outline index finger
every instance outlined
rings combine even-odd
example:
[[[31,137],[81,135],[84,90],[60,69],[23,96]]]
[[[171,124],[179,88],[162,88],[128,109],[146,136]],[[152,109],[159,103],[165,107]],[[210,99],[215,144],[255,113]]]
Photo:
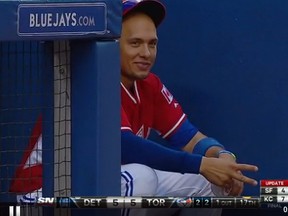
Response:
[[[258,167],[254,165],[246,164],[235,164],[235,168],[239,171],[254,171],[254,172],[258,171]]]

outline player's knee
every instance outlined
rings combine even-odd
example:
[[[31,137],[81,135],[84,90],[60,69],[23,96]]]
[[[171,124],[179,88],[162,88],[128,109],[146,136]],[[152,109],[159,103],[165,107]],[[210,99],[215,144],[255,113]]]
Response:
[[[124,196],[152,196],[156,194],[157,187],[158,183],[158,178],[154,170],[154,169],[151,168],[147,166],[140,164],[130,164],[126,165],[122,165],[121,179],[121,195]]]
[[[202,189],[200,193],[201,196],[226,196],[227,194],[226,192],[225,194],[225,189],[221,187],[215,185],[211,183],[203,177],[202,185]]]
[[[202,196],[215,196],[213,192],[211,187],[211,183],[203,176],[201,175],[197,175],[194,179],[194,185],[197,185],[197,188],[200,190],[196,192],[197,193],[192,195],[195,196],[193,195]]]

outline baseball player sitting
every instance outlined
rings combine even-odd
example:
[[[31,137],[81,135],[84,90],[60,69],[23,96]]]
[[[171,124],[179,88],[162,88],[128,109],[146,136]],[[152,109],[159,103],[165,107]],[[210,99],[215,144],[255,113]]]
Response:
[[[257,181],[242,174],[241,171],[257,171],[257,166],[237,163],[235,155],[224,148],[224,146],[215,139],[207,136],[200,132],[189,120],[183,111],[181,106],[157,76],[150,71],[156,59],[158,38],[157,33],[157,28],[165,17],[165,6],[156,0],[145,0],[141,1],[131,0],[123,0],[123,13],[122,32],[120,40],[121,68],[121,135],[122,155],[121,178],[121,196],[221,196],[225,195],[238,196],[243,192],[243,183],[257,185]],[[155,130],[174,148],[169,148],[147,139],[151,129]],[[121,215],[149,215],[142,209],[138,210],[124,209]],[[205,215],[221,215],[221,210],[209,209]],[[148,214],[153,215],[153,210]]]

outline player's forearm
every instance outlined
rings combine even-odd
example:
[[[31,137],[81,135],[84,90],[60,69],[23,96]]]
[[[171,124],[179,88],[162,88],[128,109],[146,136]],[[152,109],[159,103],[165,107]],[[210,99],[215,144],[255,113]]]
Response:
[[[232,152],[225,150],[224,146],[221,144],[216,140],[212,138],[207,137],[203,137],[205,138],[199,140],[194,147],[192,153],[200,153],[200,154],[205,156],[206,157],[213,157],[217,158],[228,159],[234,161],[236,160],[236,157]],[[205,149],[206,147],[206,151]]]
[[[122,164],[133,163],[138,163],[146,165],[155,169],[174,172],[187,173],[194,173],[198,174],[202,160],[202,156],[197,154],[191,154],[186,152],[174,150],[168,148],[156,143],[149,140],[146,140],[135,135],[128,131],[124,131],[126,132],[121,132],[121,150]]]
[[[183,150],[190,153],[195,153],[200,154],[207,157],[218,157],[218,152],[223,149],[223,146],[216,140],[208,137],[202,133],[187,119],[186,119],[174,134],[170,137],[169,137],[168,141],[171,145],[175,147],[179,147]],[[205,149],[200,149],[203,148]]]
[[[206,136],[200,132],[198,131],[188,143],[187,145],[183,147],[183,150],[187,152],[192,153],[195,146],[201,139],[206,138]]]
[[[196,134],[190,141],[183,149],[184,150],[188,152],[193,153],[194,148],[197,144],[200,141],[205,138],[209,138],[203,134],[204,133],[198,132]],[[223,150],[223,148],[219,146],[212,146],[206,149],[208,150],[205,152],[205,156],[208,157],[218,157],[218,152],[221,150]]]
[[[205,135],[198,131],[195,135],[183,149],[185,151],[192,153],[200,154],[207,157],[219,157],[219,151],[220,153],[223,149],[224,151],[224,146],[217,141],[216,139],[205,136]]]
[[[191,153],[199,154],[208,157],[219,157],[219,152],[224,149],[224,146],[215,139],[208,137],[202,133],[187,119],[186,119],[174,134],[166,140],[172,145],[170,146],[172,146],[180,148],[185,151]],[[225,153],[227,154],[221,154],[221,158],[227,157],[228,158],[232,156],[234,160],[233,155],[229,154]]]

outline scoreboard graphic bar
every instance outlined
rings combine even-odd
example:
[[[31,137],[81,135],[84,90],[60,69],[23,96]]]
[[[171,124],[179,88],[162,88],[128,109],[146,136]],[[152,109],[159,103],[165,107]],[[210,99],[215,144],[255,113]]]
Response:
[[[50,198],[43,198],[38,199],[37,205],[47,206],[56,206],[56,208],[260,208],[260,197],[115,197],[110,197],[58,197],[53,200]]]
[[[256,196],[222,197],[148,197],[144,196],[138,197],[105,196],[101,197],[84,197],[80,196],[68,197],[39,197],[36,203],[31,204],[37,206],[49,206],[59,208],[235,208],[240,209],[274,208],[281,209],[284,213],[288,213],[288,180],[260,180],[260,196],[254,197]],[[5,205],[9,204],[9,211],[12,216],[14,213],[14,209],[10,202]],[[19,206],[19,202],[16,206],[16,212],[18,215]],[[6,203],[0,203],[0,206],[4,204]]]

